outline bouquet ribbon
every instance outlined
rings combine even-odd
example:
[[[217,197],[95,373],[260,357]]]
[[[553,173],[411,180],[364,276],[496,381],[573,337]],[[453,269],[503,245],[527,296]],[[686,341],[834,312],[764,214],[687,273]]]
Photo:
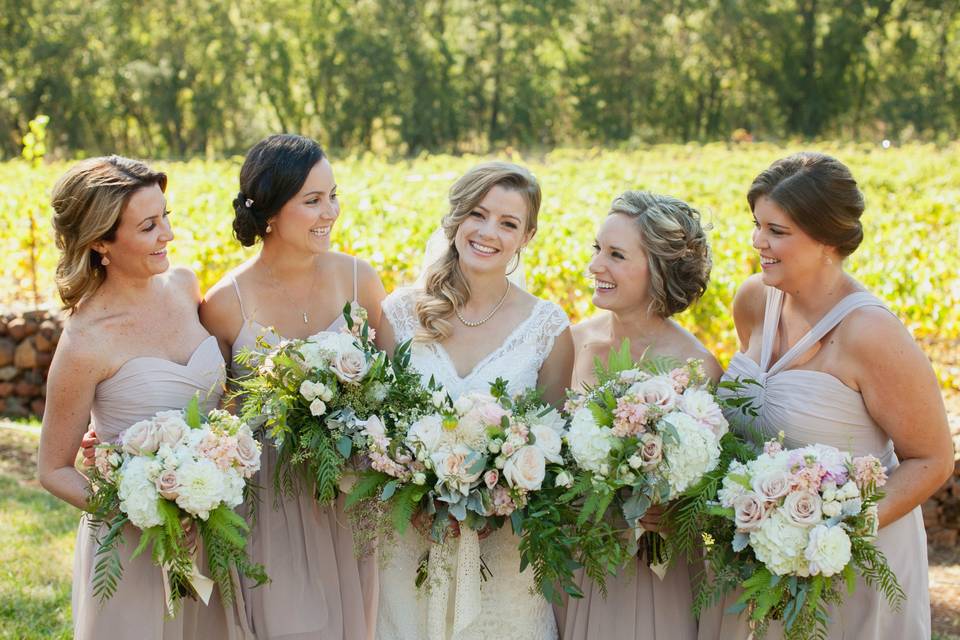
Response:
[[[211,596],[214,584],[213,580],[201,574],[197,566],[195,561],[192,561],[188,581],[195,591],[202,602],[207,605]],[[168,567],[165,565],[161,567],[167,613],[172,617],[175,615],[175,608],[173,596],[170,589],[168,573]]]
[[[447,640],[447,624],[449,613],[449,603],[451,580],[451,573],[448,568],[448,561],[454,553],[454,545],[456,545],[456,571],[452,628],[452,636],[456,636],[470,625],[478,616],[481,610],[480,587],[481,580],[479,539],[476,531],[467,527],[461,527],[459,537],[454,541],[447,539],[441,544],[433,544],[430,548],[428,570],[431,581],[427,626],[429,640]]]
[[[669,567],[669,557],[661,563],[656,563],[652,562],[648,565],[650,570],[662,581]],[[637,520],[634,530],[635,541],[639,541],[642,536],[647,533],[647,529]],[[657,534],[662,538],[666,539],[664,535],[658,532]]]

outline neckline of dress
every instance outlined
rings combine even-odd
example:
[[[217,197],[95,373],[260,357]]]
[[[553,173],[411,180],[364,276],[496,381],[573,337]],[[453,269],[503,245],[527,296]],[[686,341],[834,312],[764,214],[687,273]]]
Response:
[[[537,314],[542,304],[546,303],[544,299],[539,299],[531,310],[530,314],[513,329],[501,342],[497,347],[482,358],[471,368],[467,374],[461,376],[451,356],[442,344],[438,342],[432,343],[436,351],[440,354],[457,381],[462,382],[470,379],[490,361],[503,350],[526,325],[530,323]]]
[[[248,324],[256,327],[263,332],[260,334],[263,335],[267,332],[271,333],[281,340],[290,340],[277,332],[275,328],[270,326],[264,325],[252,318],[243,324],[245,326]],[[311,334],[311,336],[318,333],[329,332],[336,332],[339,328],[339,324],[343,318],[342,313],[325,329]],[[310,337],[310,336],[303,338],[295,338],[300,340],[304,340]],[[236,338],[233,343],[236,344],[237,340]],[[243,332],[243,326],[240,331]]]
[[[160,356],[147,355],[139,356],[135,356],[122,363],[113,374],[101,381],[100,384],[106,383],[117,377],[127,366],[136,361],[143,360],[150,360],[165,363],[177,368],[187,369],[191,366],[204,345],[208,343],[211,339],[215,339],[214,335],[207,335],[194,349],[191,353],[186,363],[180,363],[171,359]]]
[[[768,346],[770,350],[769,354],[772,360],[773,341],[776,337],[782,315],[783,301],[783,292],[775,288],[772,295],[779,295],[779,299],[776,303],[776,311],[775,318],[764,318],[764,335],[762,336],[760,361],[757,365],[762,374],[773,375],[789,371],[817,371],[810,369],[789,369],[785,368],[802,352],[801,347],[805,350],[811,347],[809,338],[819,332],[823,325],[827,324],[827,321],[833,321],[833,327],[837,326],[846,317],[846,313],[834,321],[832,317],[834,312],[852,298],[865,295],[871,299],[876,299],[867,291],[855,291],[846,295],[834,305],[807,331],[785,352],[774,362],[770,362],[766,368],[763,367],[764,356],[763,349]],[[820,371],[819,372],[839,380],[835,375]],[[776,323],[769,325],[773,328],[768,329],[768,324],[772,319]],[[766,333],[770,330],[769,346]],[[844,384],[845,388],[851,388]]]
[[[861,397],[861,393],[846,384],[835,375],[825,371],[812,369],[798,368],[781,370],[772,374],[762,371],[759,364],[743,352],[737,351],[732,357],[728,365],[727,370],[729,373],[730,367],[738,357],[747,363],[761,375],[766,375],[768,379],[775,376],[782,376],[786,374],[810,374],[824,376],[835,382],[844,390]]]

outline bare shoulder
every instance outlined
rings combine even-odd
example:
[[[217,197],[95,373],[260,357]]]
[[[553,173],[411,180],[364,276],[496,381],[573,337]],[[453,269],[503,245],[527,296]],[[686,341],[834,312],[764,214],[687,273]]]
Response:
[[[168,285],[178,294],[188,295],[197,302],[201,300],[199,281],[195,273],[190,269],[186,267],[173,267],[164,276]]]
[[[733,304],[733,308],[735,319],[739,317],[744,320],[758,323],[762,321],[766,302],[766,286],[762,283],[762,274],[753,274],[745,280],[736,293]]]
[[[601,333],[602,328],[605,324],[605,319],[603,315],[597,315],[581,321],[571,327],[571,332],[575,347],[578,349],[589,343],[594,342]]]
[[[70,379],[74,375],[78,375],[85,379],[92,379],[98,382],[106,377],[113,368],[109,354],[113,351],[103,348],[109,341],[101,323],[91,319],[74,316],[66,321],[51,364],[51,372],[66,374]]]
[[[712,381],[718,381],[723,371],[717,359],[698,338],[677,323],[673,322],[676,340],[675,345],[676,349],[673,355],[678,358],[685,361],[690,359],[703,361],[704,371]]]
[[[902,322],[886,308],[878,306],[865,306],[852,311],[843,321],[837,329],[837,334],[846,350],[859,361],[867,363],[910,352],[920,352],[919,347]]]
[[[226,339],[235,335],[239,331],[243,321],[241,305],[233,281],[234,275],[232,273],[226,275],[209,289],[204,296],[199,308],[200,321],[208,331],[219,338]]]

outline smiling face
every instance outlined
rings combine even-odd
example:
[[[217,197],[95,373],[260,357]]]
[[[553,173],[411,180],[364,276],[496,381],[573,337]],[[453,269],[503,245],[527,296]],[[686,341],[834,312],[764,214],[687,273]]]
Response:
[[[534,236],[535,230],[527,230],[529,215],[527,202],[519,192],[495,184],[483,198],[466,216],[457,228],[454,243],[459,254],[460,266],[466,271],[505,273],[512,258]]]
[[[94,249],[109,259],[108,273],[121,273],[129,277],[149,277],[166,271],[170,267],[165,245],[175,238],[169,222],[164,193],[157,184],[136,190],[130,197],[121,214],[114,240],[97,242],[93,245]]]
[[[614,311],[624,311],[639,307],[646,309],[650,304],[649,269],[648,255],[643,245],[641,235],[636,223],[627,215],[615,213],[607,216],[601,225],[594,244],[594,255],[588,266],[588,271],[594,279],[594,291],[592,302],[598,308]]]
[[[328,251],[330,247],[330,235],[333,225],[340,213],[340,206],[337,194],[337,188],[331,165],[325,157],[312,168],[299,192],[282,206],[279,212],[270,221],[272,232],[266,235],[265,242],[282,242],[293,248],[309,253],[316,254]]]
[[[839,263],[840,259],[835,250],[815,240],[801,229],[789,215],[770,198],[763,196],[756,201],[754,209],[754,218],[753,247],[759,251],[764,284],[786,290],[794,289],[799,282],[810,277],[817,277],[819,273],[831,264]],[[832,259],[828,264],[826,257]]]

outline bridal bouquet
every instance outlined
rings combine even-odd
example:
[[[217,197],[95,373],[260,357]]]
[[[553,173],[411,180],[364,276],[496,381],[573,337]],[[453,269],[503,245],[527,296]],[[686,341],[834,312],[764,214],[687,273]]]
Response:
[[[619,350],[611,353],[606,367],[597,364],[597,385],[569,399],[566,409],[571,415],[571,426],[565,438],[576,467],[563,500],[582,499],[578,521],[579,525],[615,520],[617,511],[635,533],[630,545],[639,541],[650,566],[662,576],[670,555],[659,535],[644,531],[640,521],[651,506],[667,504],[701,483],[707,474],[717,468],[723,452],[722,441],[729,428],[715,397],[710,391],[700,361],[690,361],[677,367],[668,359],[643,359],[638,363],[632,361],[628,340]]]
[[[447,567],[451,554],[457,554],[457,609],[454,630],[465,628],[479,610],[479,591],[483,568],[479,553],[478,532],[496,530],[510,518],[515,532],[522,536],[525,506],[535,493],[565,480],[561,452],[564,421],[557,411],[541,403],[535,390],[513,398],[508,395],[506,382],[498,378],[491,386],[490,393],[467,393],[454,401],[441,389],[432,384],[432,409],[390,429],[378,421],[368,423],[365,430],[371,467],[356,484],[346,504],[350,505],[370,496],[379,496],[379,500],[391,514],[394,531],[403,534],[413,517],[434,541],[415,578],[419,587],[429,578],[432,592],[427,625],[438,634],[445,624],[447,588],[451,582]]]
[[[719,505],[711,511],[722,518],[723,526],[712,533],[714,543],[708,546],[708,558],[715,574],[713,584],[704,586],[715,599],[737,584],[744,589],[730,613],[738,613],[746,609],[761,635],[772,620],[783,620],[786,638],[810,638],[827,629],[829,605],[842,603],[843,584],[852,593],[858,572],[869,585],[879,588],[896,609],[905,596],[875,543],[878,525],[877,506],[886,477],[882,464],[873,456],[854,457],[831,446],[816,444],[788,451],[776,440],[765,443],[763,454],[747,462],[732,461],[718,492]]]
[[[247,350],[238,356],[238,361],[254,370],[254,375],[239,381],[238,395],[243,395],[242,416],[249,421],[263,423],[278,452],[276,485],[288,493],[295,492],[297,473],[303,470],[311,482],[317,500],[325,505],[335,499],[347,463],[357,446],[366,443],[365,428],[369,420],[392,422],[426,401],[418,374],[409,367],[409,344],[399,346],[392,361],[376,347],[362,307],[354,311],[349,303],[343,308],[347,328],[342,332],[321,332],[306,339],[284,341],[268,351]]]
[[[250,478],[260,468],[260,447],[246,424],[223,410],[214,410],[204,417],[195,398],[184,411],[163,411],[124,430],[119,443],[96,446],[94,464],[89,473],[93,492],[87,507],[94,521],[107,525],[107,533],[99,539],[93,582],[95,595],[104,601],[113,595],[123,574],[118,550],[123,541],[124,528],[128,522],[142,531],[133,558],[151,546],[153,561],[164,569],[168,611],[172,616],[180,599],[187,596],[208,601],[214,582],[219,586],[222,597],[229,602],[234,596],[231,566],[260,584],[268,580],[262,567],[251,563],[245,552],[248,524],[232,510],[243,502]],[[204,543],[212,581],[198,572],[186,529],[192,528]]]

